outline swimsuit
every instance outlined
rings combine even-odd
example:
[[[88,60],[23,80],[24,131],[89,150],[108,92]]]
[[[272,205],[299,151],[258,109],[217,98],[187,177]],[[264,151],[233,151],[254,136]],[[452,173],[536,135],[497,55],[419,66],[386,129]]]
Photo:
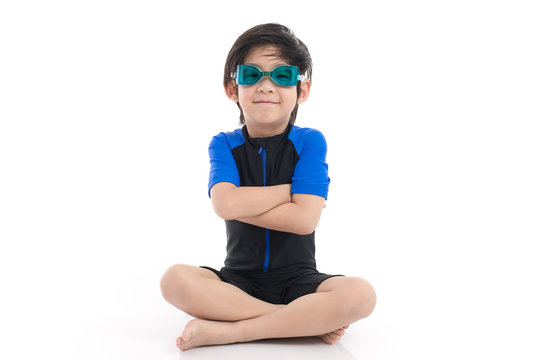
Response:
[[[246,126],[233,132],[221,133],[213,138],[209,146],[210,164],[211,164],[208,191],[218,182],[229,182],[238,186],[270,186],[282,184],[291,184],[291,193],[318,195],[327,199],[329,182],[328,167],[325,161],[327,148],[324,136],[318,130],[290,125],[282,134],[265,138],[250,138]],[[333,275],[321,274],[316,269],[314,232],[308,235],[302,235],[266,229],[234,220],[225,220],[227,233],[227,254],[224,267],[219,271],[206,267],[217,274],[223,281],[231,283],[248,293],[256,297],[272,303],[286,303],[300,296],[314,292],[320,283]]]

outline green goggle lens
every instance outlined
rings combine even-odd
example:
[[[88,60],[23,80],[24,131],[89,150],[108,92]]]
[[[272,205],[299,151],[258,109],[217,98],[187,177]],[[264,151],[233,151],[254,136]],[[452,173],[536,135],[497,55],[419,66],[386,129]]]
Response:
[[[238,85],[252,85],[257,83],[262,80],[263,76],[269,76],[274,83],[280,86],[295,86],[299,80],[303,80],[304,76],[299,76],[299,69],[297,66],[287,65],[279,66],[271,71],[263,71],[252,65],[238,65],[236,71],[237,72],[231,75],[235,78]]]

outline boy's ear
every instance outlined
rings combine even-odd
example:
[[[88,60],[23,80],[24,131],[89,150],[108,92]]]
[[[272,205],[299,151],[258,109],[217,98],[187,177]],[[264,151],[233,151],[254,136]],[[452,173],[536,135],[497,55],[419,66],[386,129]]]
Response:
[[[305,79],[305,80],[301,82],[300,90],[301,88],[301,90],[297,100],[297,104],[300,104],[305,102],[308,98],[310,91],[311,86],[311,82],[310,79]]]
[[[237,92],[237,87],[235,83],[236,82],[232,80],[226,85],[225,86],[225,91],[228,98],[233,101],[237,103],[239,100]]]

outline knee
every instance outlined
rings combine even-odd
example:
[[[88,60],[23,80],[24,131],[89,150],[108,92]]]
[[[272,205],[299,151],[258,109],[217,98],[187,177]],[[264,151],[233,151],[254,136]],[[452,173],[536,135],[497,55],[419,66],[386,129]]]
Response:
[[[186,281],[188,274],[188,266],[181,264],[175,264],[168,268],[163,275],[160,282],[161,293],[165,300],[171,303],[174,303],[178,301],[182,293],[184,293],[184,289]]]
[[[372,285],[362,278],[350,278],[350,283],[346,290],[346,298],[347,310],[351,316],[357,320],[367,317],[373,312],[376,304],[376,294]]]

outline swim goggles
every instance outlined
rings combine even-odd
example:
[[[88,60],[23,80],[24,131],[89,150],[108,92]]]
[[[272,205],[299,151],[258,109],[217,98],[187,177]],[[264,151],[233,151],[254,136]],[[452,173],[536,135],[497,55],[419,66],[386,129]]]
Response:
[[[236,79],[236,83],[239,85],[252,85],[261,81],[264,76],[269,76],[274,83],[280,86],[296,86],[298,81],[303,81],[307,76],[299,74],[299,69],[297,66],[287,65],[278,66],[271,71],[263,71],[257,67],[252,65],[237,65],[236,72],[231,74],[231,77]]]

